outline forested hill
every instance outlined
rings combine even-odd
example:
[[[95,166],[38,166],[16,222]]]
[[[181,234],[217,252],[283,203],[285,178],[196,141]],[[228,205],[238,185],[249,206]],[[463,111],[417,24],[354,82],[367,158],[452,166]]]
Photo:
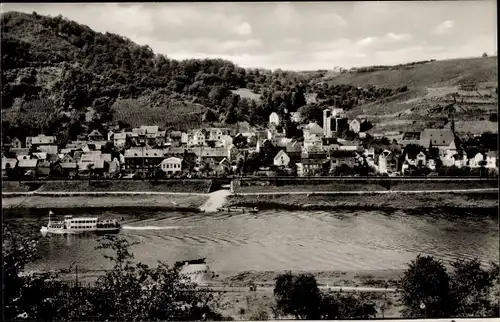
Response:
[[[335,105],[349,110],[361,105],[397,95],[408,90],[404,83],[375,87],[370,84],[345,81],[351,73],[345,71],[332,78],[328,71],[298,72],[242,68],[229,61],[218,59],[192,59],[180,61],[169,58],[165,55],[153,52],[148,46],[139,46],[126,38],[115,34],[94,32],[91,28],[66,19],[61,16],[52,17],[8,11],[1,16],[2,80],[2,138],[7,141],[13,137],[22,137],[39,133],[54,134],[64,141],[95,129],[106,130],[113,124],[125,127],[143,124],[170,126],[187,129],[197,126],[202,122],[219,122],[230,124],[240,121],[264,125],[273,110],[282,114],[302,108],[307,120],[321,120],[321,109],[327,105]]]

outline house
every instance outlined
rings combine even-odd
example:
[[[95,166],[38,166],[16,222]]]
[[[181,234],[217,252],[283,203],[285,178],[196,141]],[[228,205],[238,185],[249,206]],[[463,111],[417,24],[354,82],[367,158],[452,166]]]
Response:
[[[275,124],[273,125],[278,126],[280,124],[280,120],[279,116],[276,112],[272,112],[269,117],[269,123],[271,124]]]
[[[354,118],[349,124],[349,128],[352,132],[356,133],[365,132],[369,129],[369,125],[368,121],[364,118]]]
[[[9,151],[15,155],[17,156],[21,156],[29,155],[30,151],[30,149],[28,148],[11,148]]]
[[[204,146],[206,142],[206,131],[202,129],[201,130],[197,130],[192,133],[189,138],[187,143],[188,145],[188,147],[193,146]]]
[[[57,145],[41,145],[37,147],[39,151],[44,152],[48,154],[58,154],[59,149]]]
[[[42,160],[46,160],[47,158],[47,153],[43,152],[33,152],[32,155],[32,157],[36,158],[42,161]]]
[[[286,153],[284,150],[282,150],[278,152],[278,153],[274,158],[273,164],[276,166],[285,167],[287,167],[288,166],[290,162],[290,158]]]
[[[30,155],[19,155],[15,158],[19,161],[24,160],[29,160],[31,159]]]
[[[332,151],[339,150],[340,146],[340,145],[338,142],[337,138],[329,137],[324,137],[326,138],[322,138],[322,147],[324,151]]]
[[[468,162],[467,153],[463,151],[457,138],[456,137],[451,140],[450,146],[444,146],[438,147],[439,151],[439,156],[442,163],[446,166],[453,166],[461,167],[465,166]]]
[[[302,149],[301,158],[302,159],[326,159],[328,153],[321,148],[321,146],[317,146],[311,145],[310,146],[306,146]]]
[[[173,174],[182,172],[182,160],[181,158],[173,157],[169,157],[171,158],[164,159],[160,164],[160,169],[166,173],[167,174]]]
[[[34,137],[27,137],[26,140],[26,148],[30,148],[33,146],[38,147],[36,146],[47,145],[51,145],[55,144],[56,140],[55,136],[46,136],[42,134],[39,135]]]
[[[482,153],[478,152],[473,155],[468,155],[468,163],[469,167],[473,168],[477,168],[486,165],[487,163],[485,156]],[[483,163],[484,161],[484,165]]]
[[[119,149],[120,149],[124,148],[127,141],[127,134],[126,132],[123,132],[119,133],[113,133],[111,138],[114,146]]]
[[[15,137],[10,143],[9,146],[12,148],[22,148],[22,142],[19,138]]]
[[[228,147],[232,145],[233,144],[233,140],[231,136],[227,135],[222,135],[219,140],[218,138],[219,146],[224,147]]]
[[[297,163],[297,169],[298,175],[305,176],[310,176],[318,174],[322,172],[330,170],[329,169],[329,161],[325,159],[302,159],[300,163],[300,171]]]
[[[232,170],[231,163],[225,158],[217,164],[214,169],[217,175],[222,175],[230,173]]]
[[[218,162],[225,158],[227,158],[229,155],[228,149],[222,148],[199,147],[195,147],[190,150],[199,158],[202,159],[207,159],[211,158],[217,161]]]
[[[77,162],[69,162],[67,163],[62,163],[60,164],[63,176],[71,178],[75,177],[77,175],[79,168]]]
[[[36,169],[36,176],[39,178],[46,178],[50,175],[51,169],[51,164],[50,162],[41,160],[38,164],[38,166]]]
[[[166,152],[159,149],[155,149],[136,148],[132,149],[125,150],[124,160],[125,165],[125,169],[151,169],[158,165],[162,162],[165,157]]]
[[[15,169],[18,162],[18,160],[14,158],[2,158],[2,178],[7,178],[9,174],[10,171]]]
[[[337,141],[339,145],[338,150],[351,151],[355,151],[359,148],[357,144],[351,141],[344,140],[342,139],[338,139]]]
[[[384,150],[379,156],[379,160],[378,165],[379,173],[384,174],[388,174],[393,173],[398,171],[399,162],[399,158],[392,152],[388,150]]]
[[[424,129],[421,133],[420,137],[420,141],[423,146],[429,142],[429,148],[438,148],[443,155],[446,150],[448,150],[451,144],[455,142],[455,148],[458,148],[460,144],[459,143],[458,139],[453,132],[449,129]]]
[[[489,151],[486,155],[486,167],[492,169],[498,169],[498,151]]]
[[[27,177],[35,178],[39,160],[37,159],[23,159],[18,162],[17,167],[19,169],[20,173]]]
[[[417,148],[411,148],[411,150],[408,146],[403,152],[404,156],[404,160],[407,161],[408,165],[420,167],[426,166],[427,162],[427,157],[423,149]]]
[[[302,147],[301,143],[295,140],[293,141],[288,143],[285,150],[286,153],[289,157],[291,161],[295,162],[299,162],[301,158],[302,148]]]
[[[102,135],[99,131],[95,129],[96,130],[90,131],[92,132],[88,134],[87,139],[90,141],[104,141],[105,139],[104,135]]]
[[[100,159],[95,159],[97,160],[89,161],[82,161],[78,162],[78,169],[80,173],[84,173],[86,174],[90,172],[91,171],[95,173],[103,174],[107,169],[107,165],[104,160]]]
[[[331,137],[335,133],[340,133],[345,130],[349,129],[349,125],[347,117],[343,109],[335,108],[328,108],[323,110],[323,119],[324,137]]]
[[[340,150],[336,151],[332,151],[329,153],[330,165],[330,171],[332,171],[337,167],[344,165],[345,165],[351,168],[356,164],[356,152],[352,151],[343,151]]]

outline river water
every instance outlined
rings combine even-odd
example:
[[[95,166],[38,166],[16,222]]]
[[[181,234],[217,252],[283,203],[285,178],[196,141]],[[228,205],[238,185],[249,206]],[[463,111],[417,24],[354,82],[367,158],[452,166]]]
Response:
[[[483,262],[498,261],[499,242],[497,209],[484,210],[413,211],[409,210],[385,211],[348,210],[336,211],[288,211],[268,210],[253,214],[212,214],[136,210],[128,213],[106,212],[79,212],[78,215],[118,218],[124,217],[123,230],[118,234],[139,244],[132,247],[135,259],[149,265],[155,265],[158,260],[169,262],[206,257],[211,270],[237,272],[249,270],[340,270],[344,271],[361,270],[401,269],[418,254],[432,255],[447,262],[459,258],[480,258]],[[37,270],[47,270],[67,268],[70,263],[75,263],[82,272],[110,268],[109,262],[94,248],[97,244],[97,236],[53,236],[42,240],[40,251],[43,259],[31,266]],[[13,217],[3,219],[17,224],[20,229],[39,229],[49,217],[21,213]]]

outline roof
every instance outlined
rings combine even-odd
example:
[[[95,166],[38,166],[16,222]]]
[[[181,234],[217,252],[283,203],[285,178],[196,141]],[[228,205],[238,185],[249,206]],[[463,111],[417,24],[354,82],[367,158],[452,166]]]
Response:
[[[61,163],[61,167],[64,169],[76,169],[78,165],[76,162],[69,162],[67,163]]]
[[[92,131],[91,132],[90,134],[89,132],[89,136],[103,136],[98,130],[94,130]]]
[[[326,137],[322,138],[322,145],[326,146],[328,145],[339,144],[337,138],[329,137]]]
[[[324,132],[323,128],[316,123],[310,122],[306,127],[307,130],[312,134],[324,134]]]
[[[82,161],[78,162],[78,165],[81,170],[86,170],[88,165],[92,164],[93,165],[93,169],[103,169],[104,167],[104,160],[100,159],[93,161]]]
[[[324,164],[329,162],[328,160],[322,159],[302,159],[301,162],[302,165],[319,164]]]
[[[497,158],[498,156],[498,151],[489,151],[486,155],[488,156],[486,157]]]
[[[34,144],[41,144],[54,143],[55,141],[55,136],[46,136],[42,134],[41,135],[34,137],[31,138],[31,143]]]
[[[346,158],[355,157],[356,155],[355,151],[337,150],[338,151],[333,151],[329,153],[330,157],[335,158]]]
[[[11,148],[9,151],[16,154],[17,155],[28,155],[30,150],[29,148]]]
[[[158,149],[128,149],[130,150],[125,150],[125,157],[127,158],[142,157],[162,157],[164,156],[166,152],[162,150]]]
[[[164,164],[162,163],[173,162],[179,162],[179,163],[183,161],[183,159],[175,157],[170,157],[165,159],[160,163]]]
[[[9,164],[10,168],[15,168],[16,164],[17,164],[18,160],[13,158],[2,158],[1,165],[2,163],[2,170],[4,170],[7,168],[7,164],[8,166]]]
[[[280,150],[274,158],[274,160],[276,160],[282,157],[283,156],[289,157],[288,156],[284,150]]]
[[[113,133],[113,139],[117,140],[118,139],[126,139],[127,133],[125,132],[122,132],[118,133]]]
[[[426,141],[430,141],[433,147],[434,146],[444,146],[448,147],[454,141],[455,137],[454,133],[449,129],[424,129],[421,133],[421,140],[425,142]]]
[[[145,130],[145,133],[150,134],[158,132],[159,128],[158,126],[140,126],[140,130],[141,129]]]
[[[28,159],[26,160],[20,160],[18,163],[18,167],[23,168],[29,168],[36,167],[38,164],[39,159]]]
[[[33,155],[37,157],[36,158],[43,160],[47,158],[47,153],[45,152],[34,152]]]

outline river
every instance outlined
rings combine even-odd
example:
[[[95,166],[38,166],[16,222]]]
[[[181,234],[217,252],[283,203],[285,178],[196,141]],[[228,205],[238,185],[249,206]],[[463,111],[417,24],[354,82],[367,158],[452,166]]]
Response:
[[[497,209],[483,210],[439,210],[423,213],[417,210],[377,211],[356,210],[328,211],[288,211],[268,210],[255,214],[211,214],[158,211],[145,211],[139,208],[130,213],[104,212],[81,212],[77,215],[123,218],[123,230],[118,234],[139,243],[132,248],[136,260],[154,266],[158,260],[169,262],[205,257],[212,270],[217,271],[239,272],[249,270],[268,271],[297,270],[336,270],[341,271],[395,269],[401,269],[418,254],[432,255],[446,262],[459,258],[480,258],[482,262],[498,261],[499,246]],[[79,271],[84,272],[109,268],[110,264],[94,248],[97,244],[97,236],[53,236],[42,240],[39,250],[44,259],[32,265],[31,269],[42,270],[65,268],[72,262],[78,265]],[[14,224],[20,229],[37,229],[48,220],[47,216],[37,216],[20,211],[15,216],[9,215],[5,220]]]

